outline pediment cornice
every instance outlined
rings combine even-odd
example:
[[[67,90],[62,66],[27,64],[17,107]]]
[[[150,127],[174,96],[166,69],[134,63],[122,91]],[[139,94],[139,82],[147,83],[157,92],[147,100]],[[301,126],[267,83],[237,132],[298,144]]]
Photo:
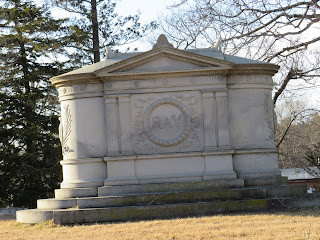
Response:
[[[78,73],[72,74],[72,72],[62,75],[50,79],[53,85],[57,87],[68,86],[80,84],[101,83],[107,81],[136,80],[141,79],[173,78],[198,76],[221,75],[233,75],[254,74],[273,75],[277,72],[279,67],[275,65],[266,63],[241,64],[237,64],[217,58],[202,55],[190,52],[164,46],[161,46],[146,52],[142,53],[121,61],[116,62],[108,66],[104,66],[101,64],[98,69],[85,73]],[[194,68],[183,68],[183,64],[181,69],[163,69],[159,70],[155,69],[147,70],[143,70],[135,71],[135,68],[162,58],[168,58],[181,62],[179,63],[186,63],[185,66],[192,64]]]
[[[173,48],[162,46],[144,53],[103,68],[95,71],[95,74],[100,77],[108,76],[112,73],[125,72],[134,68],[156,60],[157,59],[164,57],[176,60],[182,62],[193,64],[203,68],[209,67],[210,68],[214,67],[226,69],[233,69],[234,64],[223,60],[205,56],[184,51]]]

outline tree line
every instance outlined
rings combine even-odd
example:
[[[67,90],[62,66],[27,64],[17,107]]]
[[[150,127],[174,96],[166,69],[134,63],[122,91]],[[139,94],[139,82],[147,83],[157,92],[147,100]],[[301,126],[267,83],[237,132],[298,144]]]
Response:
[[[60,143],[58,137],[59,115],[59,105],[57,101],[57,91],[48,81],[52,77],[82,66],[100,61],[105,46],[118,46],[140,38],[147,31],[156,27],[153,22],[146,24],[140,23],[140,14],[124,17],[118,16],[115,10],[116,3],[110,0],[80,0],[76,1],[68,0],[56,0],[48,1],[42,4],[27,0],[6,0],[1,2],[0,9],[0,121],[0,207],[11,206],[18,206],[35,207],[37,199],[51,197],[61,179],[61,168],[59,162],[62,158]],[[52,17],[51,11],[53,7],[67,12],[70,17],[56,19]]]
[[[314,86],[320,74],[319,47],[320,36],[318,30],[320,18],[318,1],[280,0],[273,1],[267,0],[256,1],[234,0],[221,1],[217,0],[182,0],[177,4],[170,7],[170,15],[149,23],[141,23],[139,14],[119,17],[115,10],[117,0],[49,0],[36,2],[29,0],[3,0],[0,4],[0,181],[0,207],[13,206],[35,207],[36,199],[52,197],[53,191],[61,180],[61,168],[59,162],[62,158],[60,143],[58,139],[59,109],[56,90],[49,82],[50,78],[82,66],[98,62],[105,56],[105,46],[117,46],[133,42],[151,32],[165,33],[175,46],[181,48],[206,47],[220,39],[223,52],[259,60],[276,63],[282,67],[275,79],[275,88],[273,100],[275,105],[282,99],[288,99],[301,93],[301,89],[297,91],[300,82]],[[291,113],[280,119],[276,138],[279,148],[297,137],[298,127],[312,124],[317,119],[317,115],[311,116],[306,109],[296,116]],[[62,18],[52,18],[52,9],[62,9],[67,17]],[[317,151],[309,144],[308,158],[317,158]],[[281,149],[280,162],[285,165],[283,158],[286,154]],[[289,154],[293,152],[293,145],[286,147]],[[296,121],[303,115],[303,120]]]

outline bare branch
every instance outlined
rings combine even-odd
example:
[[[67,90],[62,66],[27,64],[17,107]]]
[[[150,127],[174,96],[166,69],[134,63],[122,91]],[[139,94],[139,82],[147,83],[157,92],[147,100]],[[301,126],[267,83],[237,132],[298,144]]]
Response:
[[[295,112],[292,118],[291,118],[283,134],[282,135],[282,136],[278,142],[277,141],[276,147],[279,148],[279,147],[286,137],[289,130],[293,123],[297,118],[298,117],[304,113],[310,111],[315,112],[318,110],[312,109],[306,109],[302,110],[296,113]]]
[[[278,89],[273,98],[273,104],[275,105],[277,101],[278,98],[284,90],[289,82],[296,74],[296,72],[291,68],[286,77],[282,83],[281,87]]]

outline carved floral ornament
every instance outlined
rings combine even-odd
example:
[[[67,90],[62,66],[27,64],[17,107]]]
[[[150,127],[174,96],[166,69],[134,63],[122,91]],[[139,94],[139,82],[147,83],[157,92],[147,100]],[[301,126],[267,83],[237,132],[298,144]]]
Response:
[[[64,118],[62,122],[60,117],[59,133],[59,137],[61,142],[62,147],[62,151],[63,155],[64,155],[70,152],[74,152],[74,150],[69,147],[69,143],[71,132],[72,119],[71,110],[69,106],[70,105],[66,105],[63,109]]]

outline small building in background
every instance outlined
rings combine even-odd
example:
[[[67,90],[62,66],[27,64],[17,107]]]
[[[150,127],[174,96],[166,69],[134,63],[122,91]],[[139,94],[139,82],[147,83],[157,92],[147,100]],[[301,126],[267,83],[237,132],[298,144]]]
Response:
[[[308,193],[317,192],[319,192],[320,185],[319,181],[320,171],[317,167],[309,167],[305,168],[295,168],[281,169],[281,175],[285,177],[288,177],[288,183],[290,184],[294,184],[298,185],[299,184],[303,184],[308,186]]]

